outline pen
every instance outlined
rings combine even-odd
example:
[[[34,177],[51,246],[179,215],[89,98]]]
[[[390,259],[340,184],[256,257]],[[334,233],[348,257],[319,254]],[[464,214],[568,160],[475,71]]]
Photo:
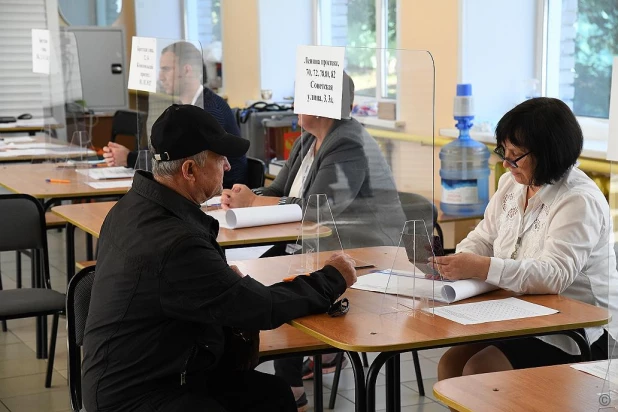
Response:
[[[44,180],[48,183],[69,183],[72,181],[65,179],[48,179],[50,178]]]

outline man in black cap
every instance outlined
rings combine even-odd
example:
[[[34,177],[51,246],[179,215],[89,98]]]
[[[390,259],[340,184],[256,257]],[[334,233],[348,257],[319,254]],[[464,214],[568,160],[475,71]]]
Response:
[[[356,279],[353,259],[341,253],[332,256],[325,267],[311,274],[267,287],[227,264],[223,251],[216,242],[218,222],[201,211],[200,204],[221,192],[223,172],[230,168],[225,156],[239,156],[246,152],[250,142],[226,133],[214,117],[197,107],[189,105],[173,105],[162,114],[152,127],[153,173],[137,171],[130,191],[113,207],[102,226],[96,272],[84,338],[83,385],[84,406],[88,412],[109,411],[296,411],[296,403],[288,386],[277,377],[252,370],[239,371],[226,366],[215,369],[228,343],[224,338],[233,327],[246,330],[271,329],[297,317],[324,312]]]

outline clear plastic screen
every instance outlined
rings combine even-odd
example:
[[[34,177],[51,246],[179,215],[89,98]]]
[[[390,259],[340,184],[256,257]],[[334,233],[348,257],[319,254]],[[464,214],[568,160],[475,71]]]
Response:
[[[205,77],[202,46],[199,42],[165,38],[138,38],[134,37],[129,78],[129,89],[134,90],[135,100],[135,112],[127,114],[127,118],[136,123],[135,130],[139,131],[139,145],[130,157],[130,166],[138,170],[152,171],[153,161],[152,155],[149,151],[149,145],[152,126],[159,117],[173,104],[192,104],[207,110],[216,104],[217,95],[204,86]]]
[[[339,71],[339,62],[333,56],[342,51],[336,49],[332,55],[318,47],[297,49],[296,63],[295,111],[298,115],[302,133],[292,148],[287,162],[289,173],[287,185],[290,198],[303,204],[305,217],[317,215],[311,209],[313,195],[324,195],[332,220],[332,235],[339,239],[300,237],[298,251],[315,251],[316,238],[320,241],[319,255],[329,255],[328,251],[343,250],[352,254],[358,261],[358,275],[378,276],[383,287],[373,291],[391,294],[380,311],[387,313],[398,310],[410,311],[419,305],[399,305],[399,283],[394,281],[391,270],[399,269],[395,263],[388,267],[379,267],[377,256],[388,252],[394,262],[402,255],[409,264],[402,234],[417,235],[416,267],[426,267],[428,257],[432,253],[434,220],[437,214],[434,207],[434,69],[432,56],[426,51],[344,48],[343,68],[348,77]],[[358,56],[380,59],[387,55],[391,57],[380,80],[372,70],[363,71]],[[385,78],[393,91],[393,100],[380,99],[377,84]],[[341,90],[341,99],[336,99],[337,90]],[[327,115],[322,107],[329,107]],[[394,130],[385,131],[384,126]]]

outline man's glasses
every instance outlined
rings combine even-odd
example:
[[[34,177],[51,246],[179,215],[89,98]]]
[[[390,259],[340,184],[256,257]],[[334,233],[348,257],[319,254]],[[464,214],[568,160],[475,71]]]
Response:
[[[500,146],[497,146],[495,150],[494,148],[494,153],[503,161],[507,163],[512,167],[514,168],[518,168],[517,162],[525,157],[531,153],[530,151],[512,160],[505,157],[505,151],[504,147]]]

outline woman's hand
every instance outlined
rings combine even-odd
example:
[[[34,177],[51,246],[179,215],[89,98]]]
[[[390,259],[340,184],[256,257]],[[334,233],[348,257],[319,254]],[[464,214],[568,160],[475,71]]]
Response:
[[[246,185],[239,184],[235,184],[231,189],[224,189],[221,196],[221,203],[222,209],[227,210],[233,208],[238,208],[251,207],[258,196],[253,193]]]
[[[451,280],[458,280],[474,278],[486,281],[491,261],[489,257],[477,255],[472,253],[461,253],[448,256],[434,257],[429,259],[430,264],[446,279]]]

